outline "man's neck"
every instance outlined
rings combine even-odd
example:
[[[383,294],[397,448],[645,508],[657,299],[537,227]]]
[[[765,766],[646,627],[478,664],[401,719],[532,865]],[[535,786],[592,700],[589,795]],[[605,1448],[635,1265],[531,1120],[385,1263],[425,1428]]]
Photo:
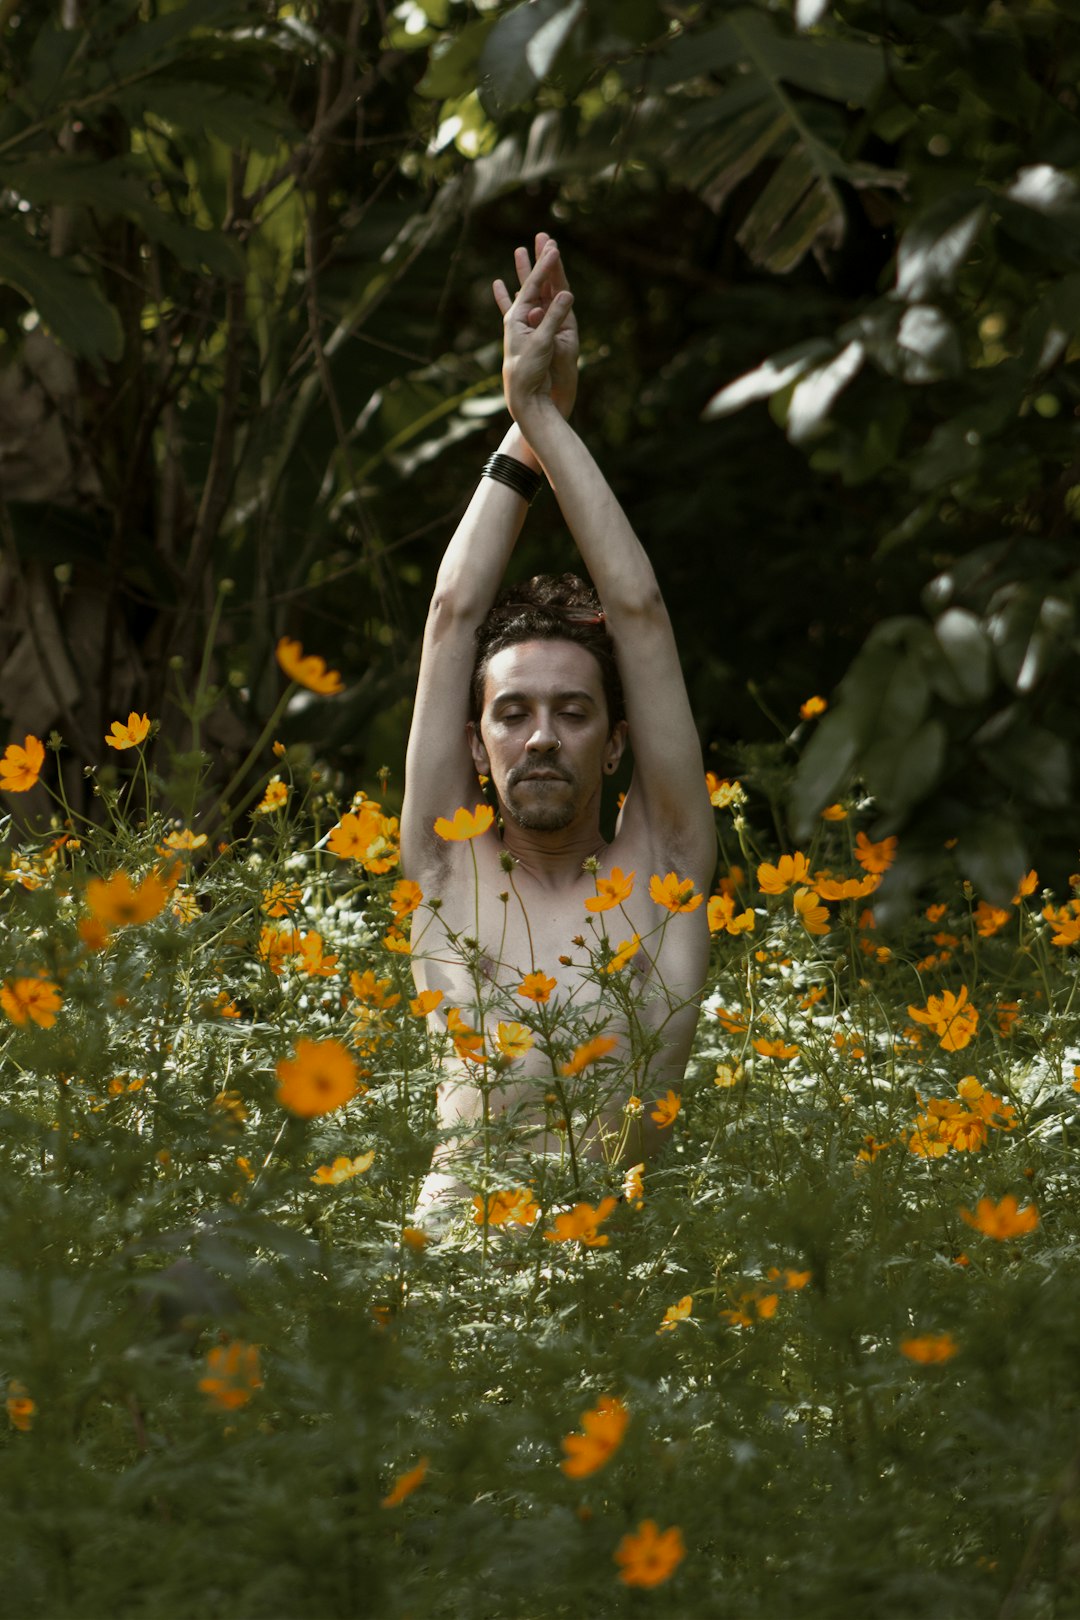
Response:
[[[538,887],[556,890],[569,888],[581,878],[584,861],[595,857],[602,863],[607,849],[595,817],[556,831],[541,831],[520,827],[509,816],[505,816],[502,844],[505,850],[513,856],[519,867]]]

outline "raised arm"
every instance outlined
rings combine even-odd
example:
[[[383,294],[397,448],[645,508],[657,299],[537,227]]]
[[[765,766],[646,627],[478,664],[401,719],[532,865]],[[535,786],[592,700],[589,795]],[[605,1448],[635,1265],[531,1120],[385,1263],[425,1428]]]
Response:
[[[551,242],[513,301],[500,282],[494,290],[504,317],[504,385],[511,414],[545,471],[601,601],[619,660],[636,770],[623,815],[639,825],[663,857],[702,884],[710,881],[715,857],[715,833],[706,791],[699,739],[691,712],[671,624],[649,559],[587,447],[554,407],[544,383],[550,368],[553,331],[546,317],[538,325],[534,311],[543,285],[566,288],[557,250]],[[560,290],[553,306],[570,294]]]
[[[527,501],[512,485],[492,477],[482,477],[440,564],[426,623],[416,697],[408,745],[402,824],[402,860],[404,872],[415,878],[443,860],[448,847],[432,833],[436,817],[451,814],[458,805],[476,803],[476,778],[465,731],[469,715],[469,687],[476,651],[475,632],[495,598],[527,510]],[[520,281],[531,283],[532,318],[537,328],[546,320],[549,357],[544,376],[548,397],[557,415],[572,408],[577,378],[577,337],[569,306],[555,303],[555,285],[536,274],[524,248],[515,255]],[[531,472],[539,472],[539,463],[517,426],[511,426],[497,453]],[[548,238],[540,234],[535,241],[538,260],[542,257]],[[552,327],[560,331],[558,347]]]

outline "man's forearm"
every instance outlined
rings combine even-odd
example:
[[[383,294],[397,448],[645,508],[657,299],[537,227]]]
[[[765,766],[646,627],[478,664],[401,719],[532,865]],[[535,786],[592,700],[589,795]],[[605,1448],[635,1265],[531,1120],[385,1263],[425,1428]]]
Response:
[[[438,573],[432,607],[481,618],[493,602],[528,509],[527,502],[514,488],[491,477],[482,478],[444,554]],[[507,433],[497,451],[536,473],[541,471],[540,463],[515,424]]]
[[[564,517],[607,612],[630,614],[663,609],[654,572],[646,553],[595,460],[575,431],[548,402],[537,400],[518,413],[518,423],[547,476]]]

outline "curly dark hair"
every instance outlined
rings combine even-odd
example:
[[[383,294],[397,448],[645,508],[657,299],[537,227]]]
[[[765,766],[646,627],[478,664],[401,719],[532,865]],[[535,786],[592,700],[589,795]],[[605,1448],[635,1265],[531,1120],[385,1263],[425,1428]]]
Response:
[[[609,733],[625,718],[625,707],[614,642],[606,627],[602,606],[594,587],[573,573],[542,575],[503,588],[476,633],[477,655],[470,686],[471,714],[475,723],[482,714],[484,681],[490,658],[506,647],[533,640],[566,640],[586,649],[599,664],[607,710]]]

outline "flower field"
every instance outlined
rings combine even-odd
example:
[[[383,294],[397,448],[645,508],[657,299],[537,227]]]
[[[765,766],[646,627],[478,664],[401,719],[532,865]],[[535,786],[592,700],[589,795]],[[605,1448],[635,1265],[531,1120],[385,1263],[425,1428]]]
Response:
[[[0,902],[0,1268],[0,1368],[7,1388],[0,1456],[4,1606],[21,1617],[383,1617],[729,1616],[733,1619],[1064,1617],[1080,1610],[1080,1220],[1073,1138],[1080,1126],[1080,1040],[1075,971],[1080,905],[1018,872],[1015,898],[971,894],[942,849],[940,882],[906,921],[889,926],[873,911],[898,852],[854,801],[830,806],[805,849],[757,848],[739,785],[710,780],[723,859],[716,894],[700,897],[678,873],[600,872],[567,956],[597,987],[589,1006],[563,998],[554,961],[454,1009],[415,993],[409,968],[439,901],[400,876],[386,786],[357,794],[278,749],[242,832],[218,807],[190,826],[163,819],[146,757],[148,717],[131,714],[102,743],[99,826],[57,815],[40,836],[7,842]],[[682,1092],[651,1088],[631,961],[650,939],[626,935],[619,909],[635,883],[649,890],[667,929],[706,904],[714,946],[695,1050]],[[432,1097],[442,1048],[491,1089],[535,1046],[550,1061],[543,1136],[490,1120],[458,1167],[473,1192],[438,1224],[417,1221],[414,1204],[437,1142]],[[55,785],[55,765],[36,737],[0,759],[6,790]],[[666,1143],[650,1163],[619,1163],[632,1121],[647,1113]],[[588,1121],[614,1106],[626,1121],[598,1155],[578,1150]],[[483,837],[491,812],[448,805],[444,837]],[[286,673],[328,693],[334,676],[288,643]]]

